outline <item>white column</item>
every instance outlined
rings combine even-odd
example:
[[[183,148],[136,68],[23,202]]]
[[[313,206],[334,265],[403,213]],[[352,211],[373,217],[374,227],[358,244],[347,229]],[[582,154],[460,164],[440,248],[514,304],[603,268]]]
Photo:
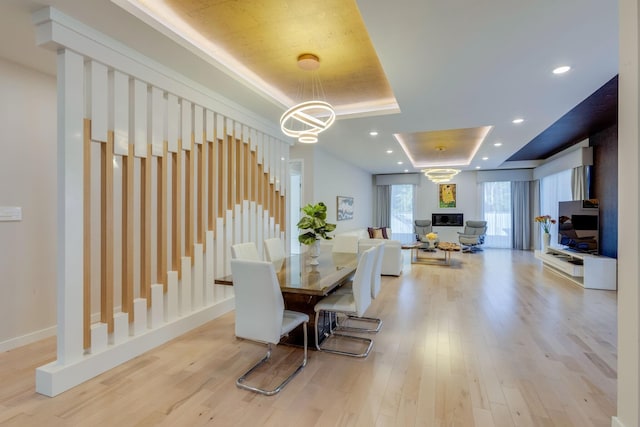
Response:
[[[640,315],[638,309],[640,305],[640,267],[638,263],[640,252],[640,221],[639,196],[640,177],[637,169],[640,164],[640,133],[638,119],[640,112],[639,83],[640,79],[639,56],[640,43],[639,28],[639,8],[637,0],[621,0],[619,4],[620,26],[619,107],[618,144],[618,225],[618,366],[617,416],[613,418],[612,426],[619,427],[640,426]]]

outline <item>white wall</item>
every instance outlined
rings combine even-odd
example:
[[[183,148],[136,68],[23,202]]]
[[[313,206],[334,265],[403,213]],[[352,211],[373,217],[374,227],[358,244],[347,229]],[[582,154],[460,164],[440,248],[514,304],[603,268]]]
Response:
[[[417,190],[416,201],[416,212],[415,219],[432,219],[432,213],[464,213],[464,221],[471,220],[481,220],[480,213],[480,207],[476,179],[476,172],[462,172],[454,177],[451,183],[456,184],[457,195],[456,208],[439,208],[438,185],[430,181],[423,175]],[[440,241],[458,242],[458,231],[462,231],[464,227],[434,227],[434,231],[438,232]]]
[[[303,203],[314,203],[323,201],[328,207],[327,220],[337,225],[336,233],[369,227],[373,218],[372,209],[373,191],[371,174],[332,155],[322,149],[321,141],[316,145],[307,145],[297,144],[290,149],[290,159],[303,159],[304,163],[303,174]],[[337,196],[349,196],[354,197],[354,216],[353,220],[336,221],[337,213]]]
[[[0,222],[0,311],[2,318],[0,325],[0,351],[33,341],[55,332],[56,255],[56,83],[55,78],[0,59],[0,127],[2,134],[0,141],[0,206],[22,206],[23,221],[17,222]]]

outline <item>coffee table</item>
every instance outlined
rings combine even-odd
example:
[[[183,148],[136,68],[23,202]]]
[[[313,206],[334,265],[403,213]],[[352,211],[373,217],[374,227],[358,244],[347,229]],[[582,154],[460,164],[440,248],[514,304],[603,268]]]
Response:
[[[450,242],[440,242],[437,247],[441,251],[443,252],[443,257],[436,257],[432,256],[424,257],[419,256],[421,250],[425,245],[421,242],[414,242],[416,243],[403,244],[402,249],[411,249],[411,263],[415,264],[440,265],[451,266],[451,252],[461,251],[460,245]]]

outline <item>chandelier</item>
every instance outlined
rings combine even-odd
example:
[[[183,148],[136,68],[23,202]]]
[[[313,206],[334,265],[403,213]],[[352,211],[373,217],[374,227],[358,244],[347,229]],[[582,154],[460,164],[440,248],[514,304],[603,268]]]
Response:
[[[318,134],[329,128],[335,120],[336,115],[332,105],[320,99],[324,98],[324,93],[318,76],[316,71],[319,67],[319,59],[316,55],[307,53],[300,55],[297,59],[298,65],[301,69],[311,72],[311,99],[302,102],[290,108],[281,116],[280,123],[281,129],[284,134],[291,137],[297,138],[299,143],[316,143],[318,140]],[[304,93],[304,84],[302,90],[302,96],[306,96]]]
[[[456,175],[461,171],[459,169],[447,168],[442,167],[440,168],[433,168],[423,169],[422,171],[426,177],[430,180],[435,183],[441,183],[448,182]],[[440,146],[435,148],[440,154],[446,150],[446,147]]]

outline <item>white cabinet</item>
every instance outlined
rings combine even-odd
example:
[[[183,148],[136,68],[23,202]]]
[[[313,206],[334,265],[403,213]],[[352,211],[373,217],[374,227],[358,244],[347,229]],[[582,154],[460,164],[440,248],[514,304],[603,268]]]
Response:
[[[559,247],[549,246],[546,252],[535,250],[535,257],[541,260],[545,266],[571,280],[575,283],[587,289],[617,290],[617,263],[616,259],[607,257],[587,254],[568,250]]]

